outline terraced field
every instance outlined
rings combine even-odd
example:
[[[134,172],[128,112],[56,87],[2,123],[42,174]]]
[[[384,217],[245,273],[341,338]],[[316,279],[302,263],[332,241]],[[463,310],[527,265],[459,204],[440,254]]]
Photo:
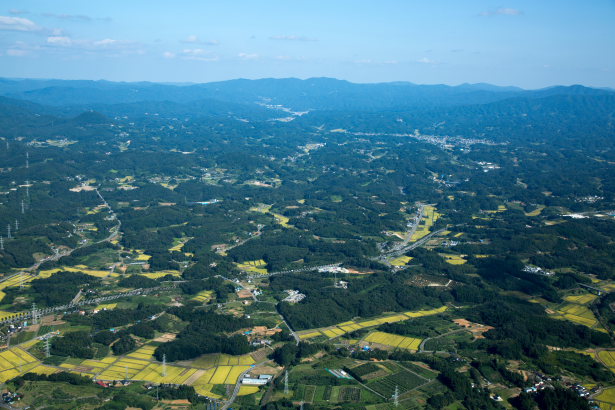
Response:
[[[209,301],[211,300],[213,295],[213,291],[209,290],[205,290],[200,292],[194,297],[191,299],[193,300],[204,303]]]

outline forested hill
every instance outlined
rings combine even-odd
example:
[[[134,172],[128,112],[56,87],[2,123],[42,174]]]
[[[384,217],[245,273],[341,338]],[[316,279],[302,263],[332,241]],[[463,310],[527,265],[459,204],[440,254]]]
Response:
[[[612,145],[615,141],[615,93],[600,94],[551,95],[540,98],[517,97],[487,104],[452,107],[424,108],[411,110],[371,113],[350,111],[346,112],[337,112],[325,111],[315,112],[298,120],[307,125],[322,126],[327,129],[340,128],[351,132],[396,133],[407,133],[417,129],[425,134],[448,135],[490,139],[496,141],[546,141],[567,144],[583,143],[596,148],[603,144]]]

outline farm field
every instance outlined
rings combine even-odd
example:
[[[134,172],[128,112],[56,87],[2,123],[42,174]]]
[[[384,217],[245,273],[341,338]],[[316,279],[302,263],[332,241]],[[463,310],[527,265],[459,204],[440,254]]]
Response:
[[[440,213],[436,212],[436,208],[430,205],[425,205],[423,212],[423,217],[417,229],[411,238],[411,241],[415,242],[426,236],[431,232],[431,228],[441,215]]]
[[[608,351],[605,350],[598,352],[598,358],[608,367],[612,370],[615,371],[615,351]]]
[[[427,310],[412,311],[400,313],[395,315],[390,315],[372,319],[360,321],[349,321],[325,328],[305,330],[298,332],[300,339],[304,340],[324,335],[328,338],[334,338],[353,331],[369,327],[377,326],[386,323],[390,323],[397,322],[419,317],[428,316],[444,312],[448,308],[445,306],[441,306],[443,307]]]
[[[101,359],[69,360],[60,364],[57,368],[44,365],[37,359],[25,350],[35,345],[39,341],[35,339],[31,341],[0,352],[0,382],[4,382],[17,376],[29,372],[40,374],[54,374],[62,369],[72,373],[107,381],[130,379],[156,383],[193,385],[200,394],[215,398],[221,397],[211,391],[216,384],[235,384],[242,373],[252,368],[255,361],[250,355],[236,356],[221,354],[206,355],[186,365],[167,364],[165,370],[160,362],[155,361],[153,356],[156,346],[152,345],[145,345],[124,356],[118,357],[108,357]],[[258,387],[243,390],[244,395],[251,394],[258,391]]]
[[[615,410],[615,387],[606,389],[594,398],[600,402],[600,408],[603,410]]]
[[[564,297],[564,300],[577,304],[587,304],[593,302],[597,297],[596,295],[587,293],[589,294],[577,295],[569,295]]]
[[[236,266],[241,270],[263,274],[267,274],[269,270],[265,269],[266,263],[263,259],[259,260],[247,261],[240,263],[236,263]]]
[[[205,303],[211,300],[212,299],[213,291],[205,290],[200,292],[194,297],[191,299],[200,302]]]
[[[152,279],[157,279],[164,276],[169,275],[180,277],[181,275],[180,271],[174,270],[165,270],[163,271],[162,271],[142,273],[139,275]]]
[[[567,303],[559,307],[559,309],[555,311],[560,314],[563,318],[582,325],[592,328],[596,328],[598,324],[597,320],[593,313],[586,306],[573,303]]]
[[[390,264],[393,266],[398,266],[398,267],[402,266],[406,266],[413,258],[408,256],[400,256],[390,261]]]
[[[426,378],[406,369],[399,365],[393,362],[384,362],[383,365],[388,369],[389,374],[371,380],[367,382],[367,386],[386,397],[391,397],[395,391],[396,386],[399,390],[399,394],[402,395],[413,389],[426,383],[433,378]]]
[[[417,350],[422,340],[417,338],[406,337],[384,332],[377,332],[369,333],[369,335],[362,340],[365,342],[376,343],[388,346],[405,349],[413,350]]]
[[[461,265],[466,263],[467,261],[465,260],[463,255],[449,254],[440,254],[445,260],[448,263],[454,265]]]

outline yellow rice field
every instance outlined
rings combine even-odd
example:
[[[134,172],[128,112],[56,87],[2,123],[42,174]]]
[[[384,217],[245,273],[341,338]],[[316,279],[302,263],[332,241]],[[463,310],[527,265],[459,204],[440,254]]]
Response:
[[[191,299],[193,300],[204,303],[209,301],[211,300],[213,295],[213,291],[209,290],[205,290],[200,292],[194,297]]]
[[[411,241],[417,241],[426,236],[430,233],[431,228],[437,220],[441,215],[440,213],[436,212],[436,208],[430,205],[425,205],[423,211],[423,217],[418,228],[412,236]]]
[[[597,320],[594,315],[586,306],[570,303],[569,303],[562,306],[557,312],[561,314],[564,318],[573,322],[578,323],[584,325],[588,327],[593,327],[598,324]]]
[[[454,265],[461,265],[466,263],[467,262],[462,255],[450,254],[441,254],[439,255],[446,259],[444,260],[448,263]]]
[[[165,276],[170,274],[170,275],[178,277],[182,275],[181,274],[180,272],[176,270],[167,270],[163,271],[151,272],[146,273],[142,273],[139,275],[152,279],[157,279]]]
[[[614,369],[615,369],[615,351],[600,351],[598,354],[599,359],[608,367]]]
[[[597,297],[596,295],[587,293],[589,294],[577,295],[572,295],[566,296],[565,295],[564,300],[577,304],[587,304],[593,302]]]
[[[240,269],[246,271],[253,272],[261,274],[267,274],[268,272],[266,268],[265,269],[266,263],[263,259],[259,260],[247,261],[240,263],[236,263],[236,266]]]
[[[304,340],[324,335],[329,338],[334,338],[356,330],[380,325],[386,323],[390,323],[407,320],[413,318],[438,314],[443,312],[447,309],[446,305],[442,307],[428,310],[412,311],[402,313],[394,315],[383,316],[383,317],[362,321],[348,321],[332,326],[326,328],[306,330],[298,333],[301,340]]]
[[[243,396],[253,394],[258,392],[260,387],[256,386],[242,385],[240,388],[238,395],[239,396]]]
[[[391,260],[390,264],[394,266],[404,266],[408,264],[413,258],[408,256],[401,256]]]
[[[363,340],[367,342],[376,343],[388,346],[400,348],[413,350],[417,350],[422,340],[417,338],[406,337],[384,332],[377,331],[370,334]]]
[[[598,395],[594,398],[602,403],[600,405],[601,409],[606,410],[611,410],[615,409],[615,388],[610,388],[604,390]]]

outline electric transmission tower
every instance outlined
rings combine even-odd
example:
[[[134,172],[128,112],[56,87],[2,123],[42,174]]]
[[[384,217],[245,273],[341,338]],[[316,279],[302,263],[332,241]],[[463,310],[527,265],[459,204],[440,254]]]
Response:
[[[166,354],[163,354],[162,372],[162,376],[165,377],[167,376],[166,365]]]
[[[284,379],[284,393],[285,395],[289,394],[288,379],[288,372],[286,369]]]
[[[9,239],[13,238],[11,236],[11,226],[12,225],[8,224],[7,229],[7,238]]]
[[[33,302],[32,307],[32,322],[33,324],[37,324],[38,322],[38,313],[35,302],[34,304]]]
[[[24,214],[25,214],[25,204],[23,199],[22,198],[21,205],[21,213]]]
[[[4,243],[3,238],[4,237],[0,236],[0,250],[4,250]]]
[[[399,390],[397,385],[396,384],[395,390],[393,396],[393,400],[395,407],[398,407],[399,403]]]
[[[17,232],[19,228],[19,223],[17,219],[15,219],[15,232]]]
[[[45,355],[48,359],[50,356],[50,338],[46,338],[48,339],[45,339],[45,346],[44,344],[45,350]]]

